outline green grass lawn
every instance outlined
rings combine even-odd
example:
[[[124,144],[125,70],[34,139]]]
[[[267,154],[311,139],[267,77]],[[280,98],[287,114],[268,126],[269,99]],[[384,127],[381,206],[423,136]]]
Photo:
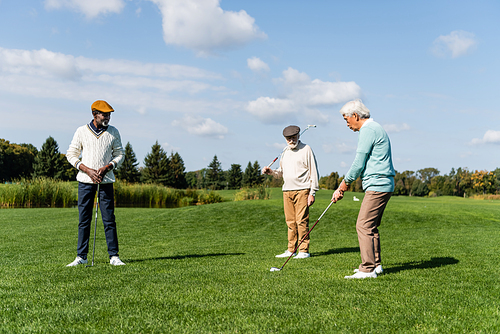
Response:
[[[311,234],[311,258],[302,260],[291,259],[281,272],[269,272],[272,266],[280,267],[286,259],[277,259],[273,256],[286,250],[286,230],[280,189],[273,189],[271,200],[230,202],[173,209],[121,208],[116,209],[121,259],[128,265],[116,268],[109,265],[100,217],[94,268],[65,268],[76,256],[77,228],[77,209],[0,209],[0,333],[339,333],[500,333],[500,271],[496,265],[500,256],[500,202],[445,197],[433,198],[393,197],[389,203],[380,227],[384,274],[375,279],[344,280],[360,262],[355,223],[360,202],[351,201],[353,195],[362,198],[362,193],[348,193],[342,201],[332,206]],[[332,191],[320,191],[311,212],[311,226],[328,205]]]

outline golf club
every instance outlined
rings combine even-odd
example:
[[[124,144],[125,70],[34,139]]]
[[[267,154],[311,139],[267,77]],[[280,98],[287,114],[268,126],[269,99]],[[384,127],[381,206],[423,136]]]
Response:
[[[306,235],[304,235],[302,239],[298,244],[292,253],[285,262],[280,268],[274,267],[273,266],[270,270],[271,272],[276,271],[281,271],[286,264],[290,259],[296,252],[296,251],[305,239],[310,233],[314,228],[319,221],[328,210],[330,207],[334,202],[332,201],[324,211],[321,215],[316,222],[308,232]]]
[[[93,267],[94,265],[95,246],[96,240],[96,236],[97,222],[99,206],[99,198],[100,184],[98,184],[96,198],[97,196],[96,209],[95,217],[94,236],[93,245],[92,264],[90,265],[85,266],[87,267]]]
[[[266,167],[269,167],[270,168],[278,158],[282,155],[284,151],[287,147],[287,145],[278,156]],[[310,128],[314,127],[315,129],[316,125],[309,125],[299,134],[301,135],[305,132]]]

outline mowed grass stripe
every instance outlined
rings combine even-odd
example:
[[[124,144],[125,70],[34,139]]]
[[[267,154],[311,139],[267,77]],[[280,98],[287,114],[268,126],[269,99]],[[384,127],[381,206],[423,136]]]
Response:
[[[0,209],[0,332],[53,332],[64,333],[99,332],[152,333],[258,333],[265,332],[343,333],[500,332],[499,279],[496,266],[499,252],[499,203],[458,198],[392,198],[385,212],[381,228],[384,274],[375,279],[344,280],[360,262],[355,223],[361,201],[352,201],[352,195],[362,199],[363,194],[348,194],[344,200],[332,206],[311,233],[311,258],[304,260],[291,259],[282,272],[269,272],[271,266],[281,266],[286,259],[277,259],[273,256],[286,250],[286,226],[284,222],[281,191],[273,188],[271,200],[235,202],[171,209],[116,208],[121,257],[128,265],[121,267],[111,267],[108,260],[102,224],[99,218],[94,268],[65,268],[66,264],[74,259],[77,239],[77,209]],[[311,226],[329,204],[330,191],[320,191],[311,212]]]

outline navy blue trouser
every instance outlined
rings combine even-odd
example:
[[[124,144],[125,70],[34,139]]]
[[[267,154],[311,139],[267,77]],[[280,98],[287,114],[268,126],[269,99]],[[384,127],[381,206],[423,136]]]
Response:
[[[87,258],[89,247],[89,240],[93,215],[94,200],[97,189],[97,184],[89,184],[80,182],[78,188],[78,205],[79,213],[78,240],[77,255],[83,259]],[[118,242],[114,210],[114,195],[112,183],[100,184],[99,201],[99,206],[103,223],[108,250],[109,257],[118,256]]]

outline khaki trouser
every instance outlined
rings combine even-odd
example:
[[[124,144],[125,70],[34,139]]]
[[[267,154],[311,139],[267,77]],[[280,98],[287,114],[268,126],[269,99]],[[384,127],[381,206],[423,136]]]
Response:
[[[307,234],[309,230],[309,208],[307,204],[309,193],[309,189],[303,189],[305,190],[284,191],[283,194],[285,219],[288,227],[288,251],[293,252],[297,245],[299,243],[303,236]],[[302,252],[309,252],[309,235],[300,246],[299,251]]]
[[[372,272],[375,268],[377,266],[381,264],[381,259],[380,238],[378,228],[380,225],[385,208],[392,194],[393,193],[368,191],[365,194],[358,216],[356,227],[359,242],[361,258],[362,262],[359,267],[359,271],[366,272]]]

